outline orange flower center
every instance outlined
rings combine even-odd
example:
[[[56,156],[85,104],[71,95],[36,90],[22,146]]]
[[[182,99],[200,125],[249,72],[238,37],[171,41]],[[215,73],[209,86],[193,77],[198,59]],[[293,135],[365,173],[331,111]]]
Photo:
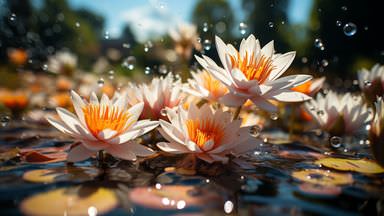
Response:
[[[129,112],[121,110],[116,106],[98,105],[93,104],[89,104],[83,107],[84,118],[88,128],[93,135],[97,136],[99,132],[105,129],[109,129],[117,131],[118,135],[120,133],[131,124],[134,122],[127,122],[131,115]]]
[[[203,71],[200,75],[203,81],[203,84],[204,88],[208,90],[213,96],[217,98],[222,96],[227,93],[228,90],[227,89],[220,81],[216,79],[209,73],[205,71]]]
[[[259,84],[264,83],[274,68],[271,58],[268,58],[264,56],[262,56],[258,59],[254,59],[254,53],[252,53],[250,57],[248,53],[246,50],[245,56],[241,59],[239,52],[237,52],[237,56],[231,55],[230,56],[231,63],[233,68],[238,68],[245,76],[248,80],[258,80]]]
[[[308,81],[306,82],[291,89],[291,90],[299,92],[306,94],[310,94],[311,92],[310,93],[310,88],[312,84],[312,81]]]
[[[222,138],[224,134],[224,130],[223,130],[222,126],[217,124],[211,120],[192,120],[190,119],[186,121],[186,125],[188,130],[188,133],[190,140],[197,144],[198,146],[202,148],[207,141],[213,141],[214,143],[212,149],[216,148],[218,144],[220,144]]]

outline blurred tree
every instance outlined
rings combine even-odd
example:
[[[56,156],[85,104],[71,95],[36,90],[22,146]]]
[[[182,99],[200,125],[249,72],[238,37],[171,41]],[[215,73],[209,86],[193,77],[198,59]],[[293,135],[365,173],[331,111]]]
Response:
[[[275,45],[278,49],[277,52],[283,52],[287,51],[289,46],[287,42],[287,31],[285,26],[287,26],[287,8],[289,0],[272,1],[260,0],[242,0],[242,6],[246,13],[246,22],[249,28],[249,32],[254,34],[256,38],[260,38],[261,45],[264,45],[270,41],[274,40]]]
[[[348,76],[354,79],[356,77],[352,74],[362,67],[370,67],[375,62],[384,62],[384,43],[383,38],[384,34],[382,30],[382,20],[376,16],[382,13],[383,5],[381,1],[372,1],[368,2],[358,1],[350,1],[344,0],[340,1],[324,0],[316,0],[313,7],[311,17],[310,27],[312,31],[312,41],[319,37],[325,46],[323,52],[314,46],[307,50],[309,56],[313,56],[319,60],[324,59],[328,59],[329,65],[326,69],[338,76],[346,78]],[[348,36],[348,31],[344,31],[344,26],[350,22],[356,25],[357,29],[356,33]]]
[[[198,26],[199,32],[202,39],[213,39],[214,34],[218,35],[224,39],[224,40],[228,40],[233,38],[231,32],[234,26],[234,17],[233,12],[229,4],[226,0],[211,0],[209,1],[199,0],[196,5],[193,11],[192,17],[192,21]],[[203,31],[206,24],[209,30]]]

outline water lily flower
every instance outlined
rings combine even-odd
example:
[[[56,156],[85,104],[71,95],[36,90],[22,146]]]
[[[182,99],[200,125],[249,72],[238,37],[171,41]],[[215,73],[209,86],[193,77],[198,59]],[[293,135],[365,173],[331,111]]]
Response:
[[[195,25],[191,24],[184,23],[178,25],[177,29],[171,29],[169,32],[170,38],[174,41],[175,45],[175,49],[176,53],[183,57],[185,59],[190,59],[192,52],[193,47],[197,50],[201,50],[201,45],[198,40],[197,28]]]
[[[77,64],[77,57],[73,54],[69,52],[65,51],[60,51],[53,55],[48,58],[48,70],[53,73],[67,75],[72,75],[76,68]]]
[[[288,68],[292,62],[295,56],[295,52],[290,52],[283,54],[274,54],[273,40],[261,48],[258,40],[251,34],[247,39],[243,39],[240,45],[240,50],[238,51],[230,44],[225,44],[220,38],[216,36],[216,47],[222,64],[224,68],[220,67],[210,58],[204,55],[201,57],[195,56],[198,62],[217,79],[227,86],[229,90],[227,94],[220,98],[221,102],[228,106],[241,106],[249,99],[260,108],[269,111],[277,112],[276,106],[271,103],[270,100],[285,102],[297,102],[312,99],[308,95],[292,90],[292,88],[302,84],[313,78],[309,75],[292,75],[279,78]]]
[[[324,77],[320,77],[322,78],[313,79],[306,82],[291,89],[294,91],[300,92],[310,96],[314,96],[323,86],[326,78]]]
[[[0,89],[0,104],[4,104],[3,105],[11,110],[15,111],[19,111],[22,110],[27,107],[29,101],[28,96],[29,96],[28,93],[22,90],[16,90],[14,91],[6,89]]]
[[[210,73],[205,70],[199,70],[196,72],[191,72],[193,79],[189,79],[188,82],[189,86],[187,86],[184,90],[192,95],[196,96],[202,99],[205,99],[211,102],[217,102],[219,98],[225,95],[228,91],[227,87],[220,82],[220,81],[213,77]]]
[[[142,84],[138,85],[131,83],[128,84],[127,92],[129,99],[129,103],[132,105],[143,102],[144,104],[144,109],[140,117],[142,119],[150,119],[155,120],[162,119],[166,119],[166,115],[162,114],[162,110],[166,108],[172,108],[177,106],[182,103],[183,96],[181,80],[177,78],[175,81],[173,74],[169,73],[166,77],[155,78],[148,84]]]
[[[364,68],[359,71],[358,73],[359,85],[360,87],[363,91],[367,100],[373,103],[376,99],[377,96],[381,96],[384,95],[384,65],[375,64],[370,71]]]
[[[27,62],[28,58],[28,54],[26,50],[22,49],[9,48],[7,52],[10,63],[11,62],[16,65],[23,65]]]
[[[147,156],[154,153],[152,150],[137,143],[134,139],[150,131],[158,126],[158,122],[146,120],[137,121],[144,107],[144,103],[139,103],[129,108],[127,106],[127,96],[117,96],[110,100],[107,95],[102,96],[100,102],[95,94],[91,95],[89,102],[84,101],[78,94],[72,91],[71,96],[76,115],[63,108],[56,109],[61,121],[52,118],[48,118],[49,123],[62,132],[71,136],[82,143],[69,150],[68,161],[74,162],[84,160],[95,154],[97,151],[104,150],[115,157],[127,160],[136,160],[136,156]]]
[[[232,120],[230,112],[224,112],[219,109],[214,112],[207,103],[200,108],[192,103],[187,111],[180,106],[175,110],[167,109],[167,115],[170,123],[161,119],[159,131],[168,142],[161,142],[156,145],[161,149],[166,152],[174,154],[191,154],[202,160],[211,163],[216,161],[224,163],[228,163],[229,155],[233,155],[237,156],[255,148],[261,141],[251,136],[249,127],[241,127],[241,119]]]
[[[342,94],[338,94],[330,90],[326,95],[318,94],[315,99],[305,103],[305,108],[312,116],[317,122],[323,130],[328,132],[333,135],[338,135],[340,136],[345,134],[350,135],[366,130],[365,126],[369,123],[372,118],[371,109],[367,107],[363,100],[362,96],[358,95],[353,95],[350,93]]]
[[[378,97],[376,103],[375,101],[375,106],[376,110],[374,118],[372,122],[370,133],[371,147],[373,151],[373,153],[377,161],[383,166],[384,166],[384,102],[382,97]]]

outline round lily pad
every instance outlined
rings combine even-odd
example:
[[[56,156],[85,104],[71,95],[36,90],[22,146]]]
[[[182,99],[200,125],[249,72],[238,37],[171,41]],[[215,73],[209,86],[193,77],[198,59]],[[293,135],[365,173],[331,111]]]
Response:
[[[361,173],[369,174],[373,174],[384,173],[384,168],[382,167],[374,161],[365,159],[349,159],[335,158],[329,157],[327,158],[323,158],[316,161],[315,160],[315,164],[321,165],[330,168],[343,171],[353,171]]]
[[[353,178],[351,174],[345,173],[338,173],[327,170],[317,169],[304,169],[306,170],[294,171],[292,174],[293,177],[300,180],[304,182],[321,185],[327,186],[338,185],[343,185],[352,184],[353,182]]]

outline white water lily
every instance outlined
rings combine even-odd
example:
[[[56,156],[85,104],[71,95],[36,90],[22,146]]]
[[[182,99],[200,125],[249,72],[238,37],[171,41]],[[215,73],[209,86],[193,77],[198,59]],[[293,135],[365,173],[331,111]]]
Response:
[[[274,54],[273,40],[261,48],[258,40],[251,34],[247,39],[243,39],[240,45],[240,50],[238,51],[230,44],[225,44],[220,38],[216,36],[216,46],[223,68],[218,66],[212,59],[204,55],[201,57],[195,56],[199,63],[216,78],[229,88],[229,92],[219,100],[227,106],[241,106],[249,99],[260,108],[270,111],[276,112],[277,108],[268,100],[273,100],[285,102],[297,102],[312,99],[307,95],[290,89],[304,83],[312,78],[310,75],[291,75],[280,78],[282,74],[286,71],[292,62],[295,56],[295,52],[290,52],[283,54]]]
[[[148,156],[154,153],[152,150],[137,143],[134,139],[150,131],[158,126],[158,122],[146,120],[137,121],[144,107],[144,103],[139,103],[129,108],[127,105],[127,97],[123,95],[119,95],[110,100],[107,95],[102,96],[100,102],[95,94],[91,94],[89,102],[84,101],[78,94],[72,91],[71,96],[76,115],[63,108],[56,109],[61,121],[56,120],[52,118],[48,118],[49,123],[62,132],[71,136],[82,143],[69,150],[68,161],[74,162],[84,160],[90,157],[100,150],[104,150],[115,157],[127,160],[136,160],[136,156]]]
[[[171,37],[175,44],[175,52],[184,58],[187,59],[191,58],[192,50],[194,48],[197,50],[201,50],[201,45],[198,40],[199,35],[198,37],[197,29],[196,25],[184,23],[178,25],[176,29],[171,29],[169,32],[170,37]]]
[[[49,57],[48,60],[48,69],[49,71],[54,73],[66,75],[70,75],[73,74],[74,70],[76,69],[77,63],[77,56],[69,52],[65,51],[60,51],[56,53],[55,54],[55,55]]]
[[[230,112],[224,112],[220,109],[213,112],[209,105],[206,104],[199,108],[192,103],[187,111],[180,106],[175,110],[167,109],[167,113],[170,123],[161,119],[159,131],[168,142],[161,142],[156,145],[161,149],[166,152],[174,154],[192,154],[201,159],[209,163],[217,161],[227,163],[229,159],[228,156],[233,155],[237,156],[255,148],[261,143],[261,140],[255,138],[250,135],[250,127],[241,127],[241,119],[232,120]]]
[[[196,72],[191,72],[193,79],[189,79],[188,81],[188,85],[184,90],[189,93],[200,98],[205,99],[211,102],[216,102],[218,101],[220,97],[224,96],[228,91],[227,87],[220,82],[220,81],[213,77],[210,73],[205,70],[199,70]]]
[[[132,105],[143,102],[144,104],[144,108],[140,118],[143,119],[153,119],[151,120],[165,119],[165,116],[161,113],[164,108],[172,108],[178,106],[182,101],[183,97],[181,79],[175,79],[172,73],[170,73],[165,77],[155,78],[148,84],[144,84],[136,85],[130,82],[128,86],[127,92],[129,99],[129,103]]]
[[[373,103],[376,99],[377,96],[382,96],[384,93],[384,67],[383,65],[375,64],[370,71],[364,68],[359,71],[358,74],[359,84],[360,88],[364,91],[365,95],[369,101]]]
[[[316,99],[310,101],[305,103],[305,107],[308,112],[314,117],[322,129],[334,135],[342,135],[346,134],[351,135],[358,132],[366,132],[366,126],[372,118],[371,110],[364,102],[363,98],[359,95],[353,95],[350,93],[342,94],[338,94],[330,90],[326,95],[320,94],[317,95]]]
[[[375,106],[376,110],[374,119],[372,122],[370,134],[370,138],[372,151],[375,158],[383,167],[384,165],[384,102],[382,97],[378,97],[376,103],[375,101]]]

